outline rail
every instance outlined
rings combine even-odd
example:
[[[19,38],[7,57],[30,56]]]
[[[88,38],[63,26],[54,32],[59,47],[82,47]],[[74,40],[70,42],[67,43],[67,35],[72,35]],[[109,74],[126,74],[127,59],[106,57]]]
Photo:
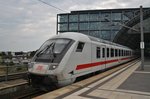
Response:
[[[14,96],[15,99],[31,99],[32,98],[43,94],[47,92],[45,92],[37,89],[31,89],[33,88],[26,90],[18,95],[19,96]]]

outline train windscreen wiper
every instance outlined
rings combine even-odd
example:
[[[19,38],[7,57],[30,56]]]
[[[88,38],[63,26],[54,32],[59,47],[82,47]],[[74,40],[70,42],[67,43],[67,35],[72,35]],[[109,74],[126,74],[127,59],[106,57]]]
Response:
[[[36,56],[38,57],[43,54],[49,49],[50,49],[50,47],[55,43],[50,43],[52,44],[48,45],[44,48],[42,49],[44,50],[39,51]]]
[[[50,61],[53,62],[55,57],[54,49],[55,43],[53,43],[50,48]]]

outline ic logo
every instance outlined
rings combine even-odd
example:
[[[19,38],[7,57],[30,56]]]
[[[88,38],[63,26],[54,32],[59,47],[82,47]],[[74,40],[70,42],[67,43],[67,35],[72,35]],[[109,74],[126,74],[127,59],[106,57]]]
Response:
[[[40,71],[44,68],[42,67],[44,66],[40,65],[35,69]]]

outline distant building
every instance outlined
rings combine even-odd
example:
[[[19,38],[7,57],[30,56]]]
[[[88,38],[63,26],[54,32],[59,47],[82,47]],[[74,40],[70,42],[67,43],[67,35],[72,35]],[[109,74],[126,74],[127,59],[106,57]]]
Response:
[[[1,63],[5,64],[9,64],[10,66],[10,62],[12,64],[27,64],[29,62],[28,55],[30,55],[30,51],[29,53],[25,52],[12,52],[8,51],[10,52],[2,52],[0,58],[0,63],[3,64]]]
[[[80,32],[84,34],[89,35],[100,38],[107,40],[113,41],[115,36],[122,27],[121,25],[118,25],[118,23],[125,24],[135,17],[139,15],[139,8],[127,8],[125,9],[111,9],[93,10],[87,10],[75,11],[71,11],[71,13],[66,13],[58,14],[57,17],[57,33],[70,32]],[[142,10],[147,11],[145,10],[150,10],[150,8],[145,8]]]

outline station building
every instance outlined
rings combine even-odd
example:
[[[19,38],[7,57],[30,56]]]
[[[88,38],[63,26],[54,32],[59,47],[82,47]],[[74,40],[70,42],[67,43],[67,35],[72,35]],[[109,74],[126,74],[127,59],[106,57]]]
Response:
[[[57,34],[65,32],[79,32],[88,35],[103,39],[115,42],[129,47],[133,49],[139,49],[140,45],[139,43],[140,41],[140,8],[127,8],[123,9],[111,9],[91,10],[86,10],[76,11],[72,11],[69,13],[62,13],[57,15]],[[144,31],[145,43],[147,50],[146,52],[150,54],[150,12],[150,8],[143,8],[143,13],[144,21],[143,23],[144,27]],[[133,28],[138,31],[135,31],[128,28],[125,27],[127,26]]]

